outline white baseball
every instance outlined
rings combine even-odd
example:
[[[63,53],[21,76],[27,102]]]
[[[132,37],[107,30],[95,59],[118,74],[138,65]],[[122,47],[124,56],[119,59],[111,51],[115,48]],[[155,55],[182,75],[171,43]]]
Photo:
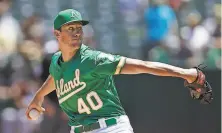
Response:
[[[31,111],[30,109],[29,115],[32,120],[37,120],[40,115],[40,112],[38,110],[34,109],[32,109]]]

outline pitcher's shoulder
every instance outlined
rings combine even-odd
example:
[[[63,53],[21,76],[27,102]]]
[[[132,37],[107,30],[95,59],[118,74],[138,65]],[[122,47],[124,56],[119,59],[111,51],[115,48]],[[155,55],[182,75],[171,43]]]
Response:
[[[57,52],[52,55],[51,62],[58,62],[56,61],[60,58],[61,54],[61,51],[59,51]]]
[[[61,54],[61,51],[59,51],[55,53],[54,52],[53,57],[55,57],[59,56],[60,58]]]
[[[84,56],[86,58],[92,58],[99,54],[101,52],[97,50],[88,46],[84,45],[84,49],[82,51],[82,56]]]

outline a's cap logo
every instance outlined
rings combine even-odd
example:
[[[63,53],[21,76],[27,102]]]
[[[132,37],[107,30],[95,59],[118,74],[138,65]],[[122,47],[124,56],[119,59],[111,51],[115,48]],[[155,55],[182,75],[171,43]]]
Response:
[[[78,14],[76,12],[72,11],[71,14],[72,15],[69,17],[74,18],[78,17]]]

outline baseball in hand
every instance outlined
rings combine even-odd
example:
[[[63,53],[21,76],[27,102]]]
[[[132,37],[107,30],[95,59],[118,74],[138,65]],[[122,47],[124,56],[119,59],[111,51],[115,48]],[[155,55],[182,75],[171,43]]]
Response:
[[[38,110],[34,109],[32,109],[31,111],[30,109],[29,116],[32,120],[37,120],[39,118],[40,114],[40,112]]]

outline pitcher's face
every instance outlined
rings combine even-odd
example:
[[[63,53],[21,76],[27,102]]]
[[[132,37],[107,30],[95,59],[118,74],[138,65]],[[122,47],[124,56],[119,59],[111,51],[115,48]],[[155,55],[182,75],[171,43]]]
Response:
[[[55,31],[56,33],[54,34],[57,34],[56,37],[59,42],[60,46],[58,46],[62,49],[63,47],[67,47],[71,49],[76,49],[80,48],[80,47],[82,43],[83,35],[83,31],[81,22],[72,22],[67,24],[66,24],[61,27],[60,31]]]

